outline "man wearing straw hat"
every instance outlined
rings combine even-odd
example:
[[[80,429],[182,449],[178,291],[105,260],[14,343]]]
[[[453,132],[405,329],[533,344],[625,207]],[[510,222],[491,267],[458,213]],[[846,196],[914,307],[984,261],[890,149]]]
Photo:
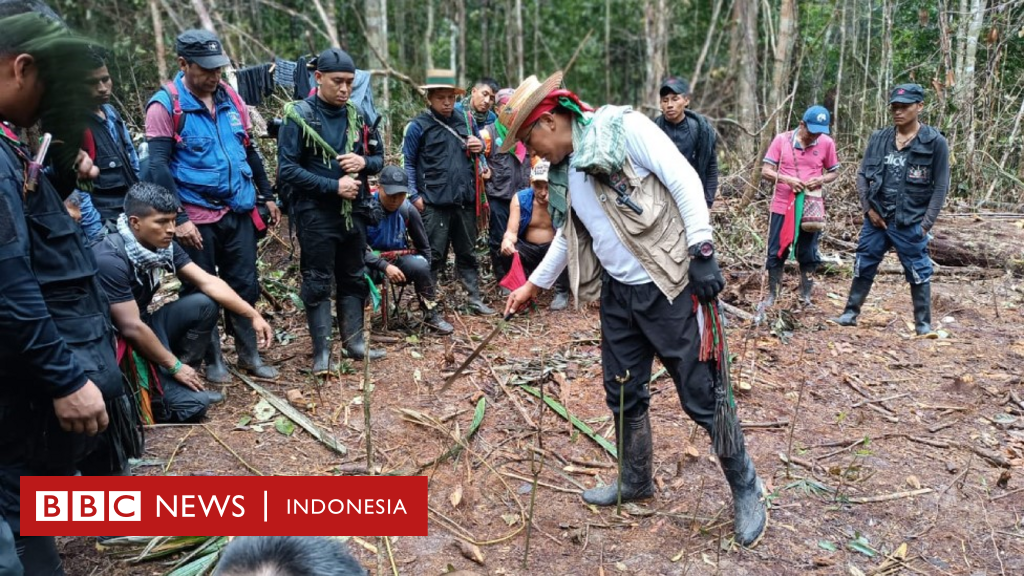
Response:
[[[736,543],[750,547],[759,541],[768,522],[762,484],[748,455],[728,383],[728,355],[715,302],[725,283],[714,256],[711,227],[701,179],[664,132],[646,117],[626,107],[606,106],[593,113],[574,93],[561,88],[562,73],[556,73],[543,82],[532,76],[522,83],[508,103],[499,109],[499,121],[508,128],[505,150],[519,141],[553,164],[549,174],[549,212],[558,231],[545,258],[524,285],[509,296],[505,314],[519,310],[543,288],[550,288],[566,266],[577,301],[601,300],[602,359],[607,404],[616,416],[620,466],[619,484],[584,491],[584,501],[599,506],[654,496],[652,439],[649,414],[651,365],[656,354],[672,376],[684,411],[710,435],[734,499]]]
[[[412,120],[406,131],[403,147],[405,166],[409,179],[409,199],[422,213],[434,258],[430,266],[435,284],[445,264],[443,256],[450,240],[456,256],[456,266],[463,285],[469,295],[469,306],[480,315],[492,315],[495,311],[485,304],[480,296],[478,263],[474,253],[476,222],[481,200],[476,188],[478,155],[483,151],[483,144],[478,135],[478,129],[470,115],[455,110],[455,97],[466,92],[456,85],[454,72],[450,70],[430,70],[427,75],[427,84],[421,87],[426,93],[429,108]]]

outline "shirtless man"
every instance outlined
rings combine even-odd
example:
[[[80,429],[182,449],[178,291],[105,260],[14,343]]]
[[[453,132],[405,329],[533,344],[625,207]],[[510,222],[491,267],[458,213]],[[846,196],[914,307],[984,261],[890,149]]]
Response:
[[[538,160],[531,173],[531,181],[532,187],[519,191],[511,200],[508,225],[501,244],[501,253],[506,260],[505,264],[506,270],[511,264],[512,253],[518,252],[526,275],[530,274],[541,261],[547,252],[555,235],[555,231],[548,210],[548,177],[549,163],[544,160]],[[555,311],[565,309],[569,304],[568,274],[564,271],[555,284],[555,295],[550,308]]]

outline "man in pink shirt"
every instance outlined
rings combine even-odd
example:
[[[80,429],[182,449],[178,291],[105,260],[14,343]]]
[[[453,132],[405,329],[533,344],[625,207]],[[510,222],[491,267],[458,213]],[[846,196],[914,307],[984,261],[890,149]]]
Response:
[[[782,281],[784,263],[792,248],[793,227],[797,225],[792,209],[796,196],[808,190],[818,190],[838,177],[839,162],[834,141],[829,136],[830,114],[826,108],[816,105],[806,111],[797,129],[779,134],[773,140],[763,160],[762,177],[776,184],[771,206],[770,227],[766,265],[769,275],[769,295],[763,307],[771,306],[777,297]],[[803,303],[809,306],[813,281],[811,277],[820,262],[818,251],[819,232],[801,232],[797,238],[795,250],[801,273],[800,296]]]

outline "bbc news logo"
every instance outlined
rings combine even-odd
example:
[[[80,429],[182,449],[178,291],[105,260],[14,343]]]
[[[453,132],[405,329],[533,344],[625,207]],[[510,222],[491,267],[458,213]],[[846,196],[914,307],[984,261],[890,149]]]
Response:
[[[142,502],[141,491],[36,491],[35,520],[42,522],[93,521],[97,522],[112,521],[142,521],[141,512]]]

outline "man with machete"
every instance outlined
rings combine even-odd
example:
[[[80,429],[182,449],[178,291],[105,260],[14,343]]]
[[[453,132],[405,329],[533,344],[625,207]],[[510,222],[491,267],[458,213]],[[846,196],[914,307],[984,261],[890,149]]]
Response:
[[[561,86],[561,71],[541,82],[533,75],[521,84],[507,104],[499,109],[499,120],[508,130],[503,152],[519,141],[553,165],[549,174],[549,212],[558,231],[545,258],[525,284],[508,296],[505,314],[517,312],[542,289],[550,288],[567,265],[576,302],[600,299],[604,380],[607,404],[616,416],[620,467],[620,484],[594,488],[582,493],[586,503],[607,506],[622,501],[645,499],[654,495],[649,383],[654,356],[658,356],[673,378],[684,411],[711,436],[734,499],[736,542],[749,548],[757,544],[766,529],[767,517],[763,485],[747,452],[727,381],[727,349],[716,364],[708,355],[708,346],[724,346],[716,302],[725,282],[714,255],[709,214],[700,177],[663,132],[645,116],[626,107],[606,106],[594,111]]]

